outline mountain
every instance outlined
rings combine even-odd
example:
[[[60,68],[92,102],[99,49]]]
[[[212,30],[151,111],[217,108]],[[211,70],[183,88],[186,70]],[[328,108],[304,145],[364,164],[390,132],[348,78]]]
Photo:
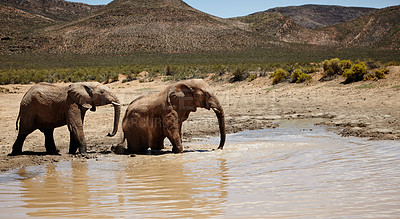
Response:
[[[21,35],[25,35],[30,33],[45,26],[50,25],[54,23],[54,21],[39,15],[32,14],[28,12],[13,7],[2,5],[0,2],[0,29],[1,27],[0,37],[4,39]]]
[[[334,6],[310,5],[272,9],[242,17],[228,19],[224,19],[207,14],[191,7],[181,0],[116,0],[104,6],[94,6],[78,3],[73,3],[62,0],[1,0],[0,5],[0,27],[2,31],[0,35],[0,53],[32,52],[45,53],[110,54],[127,54],[135,52],[187,53],[236,51],[251,50],[255,48],[290,47],[292,43],[308,44],[341,47],[376,47],[392,49],[400,48],[399,26],[400,22],[400,5],[383,9],[357,8]]]
[[[291,32],[302,30],[305,28],[296,23],[290,18],[285,16],[279,12],[263,12],[261,13],[255,13],[247,16],[234,18],[229,18],[232,20],[239,21],[247,24],[256,32],[263,35],[265,37],[279,39],[282,34],[291,36]]]
[[[290,43],[297,43],[341,47],[375,47],[393,49],[400,48],[400,37],[399,33],[400,27],[400,6],[396,6],[385,8],[380,10],[360,8],[360,13],[370,12],[352,20],[335,23],[344,18],[349,18],[352,16],[344,15],[347,12],[351,12],[358,9],[335,6],[326,6],[306,5],[298,7],[287,7],[294,8],[300,12],[290,17],[284,15],[288,10],[293,14],[293,10],[279,8],[253,14],[243,17],[234,18],[234,19],[248,24],[252,27],[254,31],[262,34],[267,37],[273,37],[277,40]],[[320,13],[315,14],[311,13],[304,15],[305,11],[322,11],[327,7],[332,7],[332,9],[326,11],[337,11],[331,15],[326,15],[325,18],[318,18]],[[307,20],[309,22],[297,22],[293,19],[299,18],[300,16],[304,17],[303,21]],[[319,23],[322,27],[310,29],[311,24]],[[304,18],[306,17],[313,17],[317,22]],[[337,20],[332,20],[331,17],[337,17]],[[334,25],[326,26],[330,24]]]
[[[215,17],[197,10],[180,0],[115,0],[87,17],[65,24],[52,26],[44,31],[44,35],[54,40],[41,49],[52,52],[62,52],[67,51],[75,53],[129,53],[135,51],[167,52],[171,53],[217,51],[235,50],[258,46],[258,42],[266,45],[266,41],[257,41],[254,32],[247,25],[237,21],[233,21]]]
[[[310,30],[305,28],[301,29],[296,29],[291,32],[292,33],[280,35],[279,39],[286,42],[290,42],[310,44],[346,47],[374,47],[392,49],[400,49],[400,6],[394,6],[374,11],[357,19],[327,27]]]
[[[369,13],[378,10],[373,8],[355,7],[347,7],[327,5],[314,5],[309,5],[295,6],[283,7],[279,7],[267,10],[268,11],[255,13],[256,14],[262,14],[264,13],[269,14],[273,13],[278,12],[287,17],[292,19],[296,23],[306,28],[312,29],[324,27],[331,26],[335,24],[347,22],[365,15]]]
[[[62,0],[1,0],[0,5],[11,7],[18,9],[30,14],[34,15],[41,16],[47,19],[50,19],[56,22],[59,21],[70,21],[85,16],[89,14],[93,11],[99,9],[101,6],[88,5],[88,4],[70,2]]]
[[[57,24],[55,23],[70,21],[85,16],[101,7],[99,6],[95,6],[79,3],[74,3],[61,0],[2,0],[0,3],[0,26],[2,30],[0,34],[1,38],[8,37],[12,37],[22,35],[28,35],[33,32],[47,26]]]

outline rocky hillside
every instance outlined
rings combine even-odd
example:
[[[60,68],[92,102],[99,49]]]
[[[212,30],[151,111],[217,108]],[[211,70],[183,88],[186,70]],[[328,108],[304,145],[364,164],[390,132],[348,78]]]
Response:
[[[61,22],[71,21],[88,15],[102,6],[95,6],[79,3],[74,3],[61,0],[2,0],[0,3],[0,26],[2,30],[0,34],[1,38],[8,37],[12,37],[24,35],[28,35],[46,26],[52,25]]]
[[[62,52],[67,51],[77,53],[127,53],[135,51],[170,52],[174,53],[234,50],[257,46],[259,42],[265,45],[265,41],[257,41],[254,32],[245,24],[241,22],[228,20],[212,16],[194,9],[180,0],[116,0],[87,17],[62,25],[57,25],[45,30],[44,35],[52,40],[41,49],[52,52]]]
[[[341,22],[334,25],[314,29],[306,28],[314,22],[304,22],[302,25],[290,17],[284,15],[279,11],[286,12],[282,9],[272,9],[268,11],[252,14],[244,17],[234,18],[234,19],[248,24],[257,32],[269,37],[273,37],[277,40],[285,42],[319,45],[346,47],[375,47],[393,49],[400,48],[400,5],[377,10],[361,8],[360,11],[371,11],[362,16],[346,22]],[[354,8],[344,10],[343,7],[332,6],[333,9],[342,9],[338,12],[352,12]],[[329,24],[329,19],[316,19],[320,21],[319,25],[324,26]],[[351,16],[344,16],[343,13],[337,13],[338,20],[330,20],[335,22],[344,17],[349,18]],[[304,6],[305,8],[312,9],[317,6]],[[319,17],[311,13],[308,17]],[[318,6],[322,9],[329,6]],[[330,15],[326,17],[334,17],[336,16]]]
[[[0,5],[12,7],[20,10],[24,11],[33,15],[41,16],[45,18],[50,19],[54,21],[70,21],[85,16],[89,14],[93,11],[99,9],[101,6],[88,5],[88,4],[70,2],[62,0],[1,0]]]
[[[264,12],[259,12],[254,14],[270,14],[278,12],[287,17],[291,19],[296,23],[301,26],[312,29],[324,27],[331,26],[335,24],[347,22],[365,15],[369,13],[378,10],[373,8],[353,7],[348,7],[325,5],[303,5],[301,6],[297,6],[281,7],[270,9]]]
[[[313,30],[297,28],[297,29],[292,28],[293,31],[280,35],[279,39],[286,42],[306,43],[307,44],[324,45],[344,47],[375,47],[391,49],[400,49],[400,6],[394,6],[372,12],[357,19],[347,22],[334,25],[329,27],[313,29]]]
[[[0,26],[1,30],[0,53],[32,52],[49,53],[108,54],[127,54],[140,51],[145,52],[180,53],[249,50],[256,48],[265,48],[287,46],[294,43],[349,47],[353,46],[378,47],[393,49],[399,48],[399,41],[400,6],[378,10],[366,8],[350,8],[334,6],[326,6],[308,5],[295,7],[277,8],[247,16],[229,19],[218,18],[194,9],[181,0],[116,0],[105,6],[93,6],[61,0],[1,0],[0,5]]]

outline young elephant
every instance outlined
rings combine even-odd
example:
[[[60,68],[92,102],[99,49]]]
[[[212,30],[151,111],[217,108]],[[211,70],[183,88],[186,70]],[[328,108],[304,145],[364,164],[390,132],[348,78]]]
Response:
[[[124,140],[127,139],[129,153],[135,153],[144,154],[149,147],[158,151],[164,148],[163,142],[166,136],[169,139],[173,146],[172,152],[177,153],[183,153],[182,140],[182,131],[181,133],[182,124],[188,117],[191,112],[195,112],[197,107],[204,108],[208,110],[213,109],[218,119],[220,134],[220,143],[218,149],[222,149],[224,145],[226,136],[224,116],[224,112],[217,98],[211,91],[209,85],[202,80],[198,79],[193,79],[179,82],[168,87],[164,90],[158,93],[143,97],[140,97],[130,103],[126,111],[122,124],[124,135]]]
[[[44,133],[45,137],[45,145],[47,153],[52,154],[58,154],[54,141],[53,134],[55,128],[62,126],[67,125],[70,132],[70,138],[69,153],[74,154],[79,147],[79,153],[86,154],[86,143],[83,130],[83,123],[85,114],[88,109],[92,111],[96,111],[96,106],[100,106],[108,104],[113,104],[114,108],[114,125],[113,132],[107,136],[113,136],[117,133],[120,115],[120,104],[118,98],[113,94],[109,88],[97,82],[84,82],[82,83],[75,83],[68,86],[59,86],[48,83],[40,83],[33,86],[29,89],[22,99],[16,125],[18,131],[18,119],[20,124],[18,136],[13,146],[12,155],[17,155],[22,154],[22,148],[24,141],[28,135],[37,129]]]

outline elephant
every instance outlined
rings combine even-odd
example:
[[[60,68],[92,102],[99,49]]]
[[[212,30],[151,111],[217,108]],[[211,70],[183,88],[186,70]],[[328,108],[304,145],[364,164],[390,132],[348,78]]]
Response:
[[[178,82],[157,93],[152,94],[140,97],[134,100],[129,104],[122,122],[124,138],[120,146],[127,140],[127,149],[126,153],[135,154],[145,154],[148,148],[155,150],[159,150],[164,149],[164,139],[167,137],[173,146],[172,153],[183,153],[182,140],[182,123],[188,118],[190,113],[196,111],[197,107],[204,108],[208,110],[213,109],[218,119],[220,135],[220,143],[218,149],[223,149],[226,137],[224,111],[218,99],[212,92],[208,84],[203,79],[192,79]],[[117,150],[122,151],[115,147],[111,150]]]
[[[121,107],[118,99],[114,93],[107,87],[97,82],[81,82],[63,86],[42,82],[33,86],[26,92],[21,101],[19,114],[16,123],[16,129],[19,130],[17,138],[14,144],[10,155],[18,155],[22,154],[23,143],[28,135],[37,129],[44,133],[46,153],[58,155],[59,153],[55,146],[53,134],[55,128],[67,125],[70,133],[69,153],[74,155],[79,147],[79,153],[83,154],[87,153],[86,143],[83,130],[84,117],[87,110],[96,111],[96,106],[100,106],[110,104],[114,105],[114,125],[112,133],[107,134],[111,137],[117,133],[119,123]]]

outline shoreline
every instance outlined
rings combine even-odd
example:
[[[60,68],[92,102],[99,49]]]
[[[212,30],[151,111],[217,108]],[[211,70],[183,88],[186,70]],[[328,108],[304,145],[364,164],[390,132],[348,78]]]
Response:
[[[285,83],[274,85],[268,77],[258,78],[250,82],[246,81],[233,83],[212,81],[211,76],[206,79],[223,106],[226,116],[226,122],[227,134],[248,130],[275,128],[278,120],[293,119],[324,118],[323,122],[316,124],[331,127],[337,127],[341,129],[338,134],[344,137],[350,136],[366,138],[373,140],[400,140],[400,76],[400,66],[392,66],[386,79],[375,81],[363,81],[345,85],[340,83],[345,79],[340,77],[328,82],[319,82],[320,73],[313,74],[313,80],[306,84],[293,84]],[[66,126],[55,129],[55,141],[61,155],[44,155],[44,136],[40,131],[36,131],[27,137],[22,151],[27,151],[33,155],[7,156],[17,135],[15,124],[19,109],[19,104],[24,94],[33,84],[28,85],[5,85],[0,87],[5,88],[8,92],[0,93],[0,115],[2,126],[0,133],[0,157],[2,161],[0,165],[1,172],[19,168],[26,166],[39,165],[75,159],[94,159],[100,156],[122,156],[110,153],[110,148],[120,143],[122,136],[121,124],[118,133],[114,138],[105,137],[112,127],[113,116],[113,108],[108,106],[98,107],[97,112],[90,112],[86,114],[84,127],[88,150],[94,152],[84,156],[67,154],[69,141],[69,133]],[[196,113],[191,113],[189,119],[183,123],[183,143],[196,139],[208,136],[218,136],[218,123],[214,113],[203,109],[198,109]],[[154,81],[142,83],[135,81],[125,83],[115,82],[107,85],[116,93],[122,104],[121,121],[124,115],[126,107],[131,101],[140,96],[159,91],[173,82],[156,78]]]

